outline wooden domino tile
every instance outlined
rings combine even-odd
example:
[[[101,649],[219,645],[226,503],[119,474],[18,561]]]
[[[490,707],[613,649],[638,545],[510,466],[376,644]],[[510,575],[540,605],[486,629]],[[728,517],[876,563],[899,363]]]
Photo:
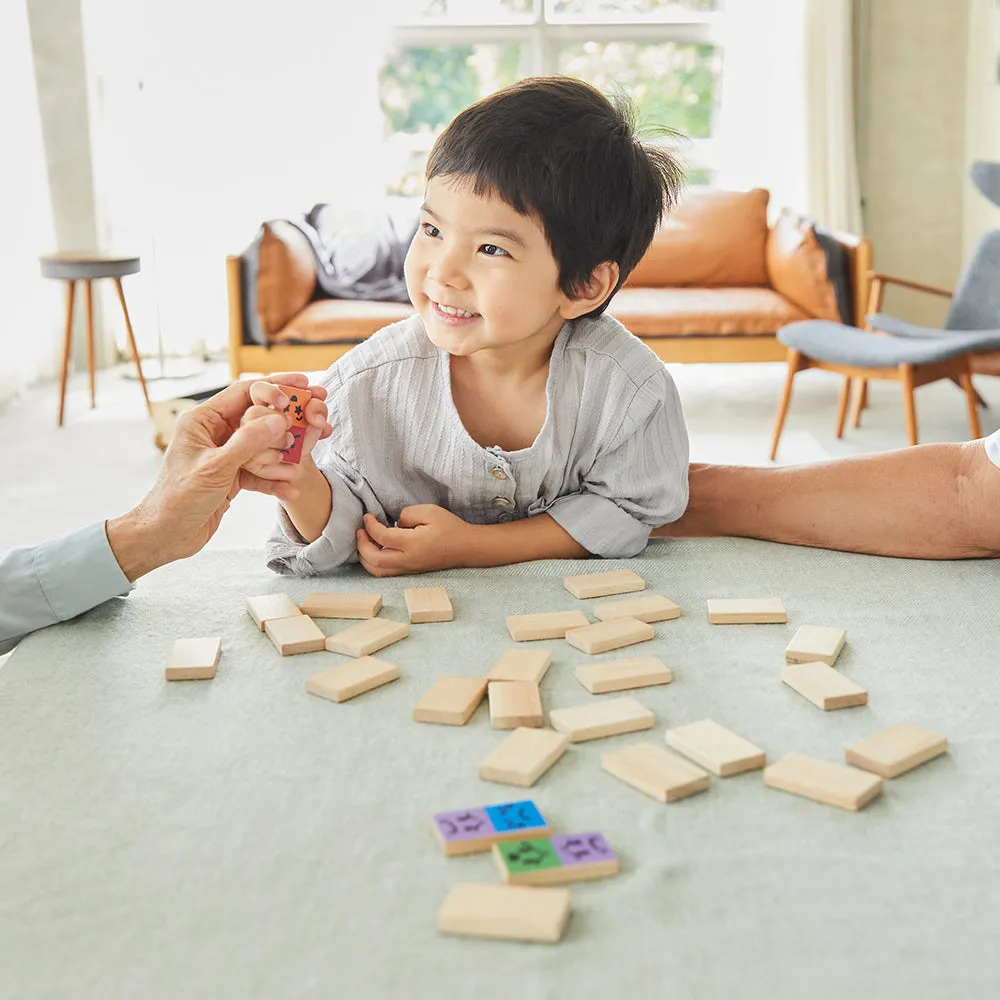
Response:
[[[564,638],[568,630],[591,624],[583,611],[568,611],[536,614],[509,615],[506,619],[506,625],[513,640],[518,642],[548,639]]]
[[[668,745],[719,777],[726,777],[761,768],[766,765],[766,754],[760,748],[711,720],[707,719],[667,730],[665,738]]]
[[[519,649],[515,648],[506,650],[495,663],[488,676],[488,680],[527,681],[538,684],[546,674],[551,662],[551,651],[538,649]]]
[[[595,617],[601,621],[605,621],[616,618],[628,617],[649,623],[653,623],[680,618],[683,610],[674,602],[661,595],[652,594],[620,601],[596,603],[592,609]]]
[[[835,806],[852,811],[860,810],[883,791],[883,782],[881,777],[855,768],[832,763],[801,754],[793,753],[766,767],[763,773],[765,785],[805,797],[821,803]]]
[[[409,624],[382,618],[372,618],[349,627],[326,638],[326,649],[330,651],[356,657],[368,655],[395,643],[409,635]]]
[[[593,695],[667,684],[673,681],[673,673],[657,657],[639,657],[609,661],[600,661],[575,667],[575,674],[580,683]]]
[[[645,590],[646,582],[632,570],[614,570],[598,573],[569,576],[564,578],[564,588],[574,596],[581,599],[597,598]]]
[[[529,681],[489,681],[488,686],[488,694],[491,724],[493,729],[514,729],[520,727],[541,727],[544,723],[542,704],[538,685]]]
[[[783,666],[780,680],[818,707],[824,710],[834,710],[865,705],[868,699],[868,692],[862,687],[825,663],[815,662],[811,663],[791,663]]]
[[[210,679],[214,677],[221,652],[221,638],[196,638],[175,640],[165,670],[165,679],[171,681]]]
[[[919,728],[909,723],[901,723],[858,741],[846,748],[846,763],[889,779],[895,778],[947,752],[948,742],[946,737]]]
[[[285,386],[278,386],[290,402],[283,411],[291,416],[292,422],[289,430],[293,437],[293,443],[290,449],[282,449],[282,462],[296,464],[300,463],[305,433],[307,429],[307,423],[305,409],[312,396],[308,390]]]
[[[660,746],[650,743],[639,743],[605,754],[602,758],[602,768],[608,773],[661,803],[671,803],[708,789],[710,784],[710,777],[707,772]]]
[[[838,628],[811,626],[802,626],[796,632],[786,649],[785,657],[788,662],[822,662],[832,667],[835,663],[846,641],[846,631]]]
[[[258,626],[260,631],[264,631],[265,623],[270,620],[297,616],[303,614],[299,608],[286,593],[263,595],[247,597],[246,602],[247,611]]]
[[[530,787],[564,755],[569,742],[567,735],[549,729],[517,728],[480,763],[478,773],[482,780],[525,787]]]
[[[396,680],[402,675],[397,665],[370,656],[366,656],[333,667],[309,677],[305,685],[306,691],[317,696],[340,703],[377,688]]]
[[[317,651],[325,649],[326,638],[324,634],[310,617],[303,615],[294,617],[268,620],[265,624],[265,631],[282,656],[295,655]]]
[[[383,604],[382,594],[373,593],[312,593],[298,606],[302,613],[314,618],[347,619],[369,619],[374,617],[381,611]]]
[[[611,619],[567,631],[565,638],[568,643],[586,653],[595,655],[654,639],[655,632],[651,624],[627,617]]]
[[[556,885],[616,875],[620,870],[620,860],[599,831],[579,834],[555,834],[544,837],[528,838],[494,844],[491,851],[504,883],[516,885]]]
[[[550,726],[555,729],[566,734],[572,744],[651,728],[655,725],[655,715],[633,697],[621,697],[574,707],[554,710],[549,713]]]
[[[441,586],[420,588],[405,588],[404,593],[410,623],[450,622],[454,620],[454,613],[451,601],[445,588]]]
[[[454,885],[438,913],[438,929],[445,933],[491,938],[556,943],[562,938],[571,910],[571,893],[568,888],[560,887],[535,888],[522,886],[464,883]]]
[[[449,857],[488,852],[495,843],[527,837],[543,836],[550,832],[548,824],[532,800],[522,800],[513,802],[443,812],[433,816],[432,820],[435,833],[445,855]]]
[[[439,677],[414,708],[413,715],[415,722],[461,726],[466,724],[485,696],[487,689],[487,680],[479,678]]]
[[[787,614],[781,599],[777,598],[765,599],[709,599],[707,603],[710,624],[756,624],[787,623]]]

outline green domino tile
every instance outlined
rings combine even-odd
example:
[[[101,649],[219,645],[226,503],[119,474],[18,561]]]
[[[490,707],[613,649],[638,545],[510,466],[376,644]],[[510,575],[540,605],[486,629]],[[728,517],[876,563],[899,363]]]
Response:
[[[500,854],[507,869],[513,876],[529,872],[562,867],[562,862],[548,837],[498,843],[495,848]]]

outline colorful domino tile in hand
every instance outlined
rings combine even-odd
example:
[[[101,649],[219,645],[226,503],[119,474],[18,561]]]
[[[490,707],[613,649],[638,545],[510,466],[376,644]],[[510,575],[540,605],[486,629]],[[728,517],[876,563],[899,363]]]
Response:
[[[298,464],[301,459],[303,441],[307,427],[305,409],[312,396],[307,390],[290,387],[280,386],[281,391],[285,394],[289,401],[284,411],[292,417],[292,423],[289,429],[293,437],[293,444],[291,448],[282,450],[282,462]]]
[[[534,885],[559,884],[617,874],[620,868],[619,859],[600,832],[570,835],[564,834],[499,843],[493,846],[493,855],[502,876],[507,883]]]
[[[436,834],[446,856],[452,856],[489,851],[493,844],[502,841],[547,834],[549,827],[532,800],[514,802],[435,814],[433,818]]]

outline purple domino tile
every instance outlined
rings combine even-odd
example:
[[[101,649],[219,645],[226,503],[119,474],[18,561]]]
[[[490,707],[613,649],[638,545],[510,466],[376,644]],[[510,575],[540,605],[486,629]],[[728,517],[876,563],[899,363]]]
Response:
[[[616,855],[607,843],[603,835],[597,832],[570,835],[554,835],[550,837],[551,844],[564,866],[587,864],[615,859]]]
[[[484,808],[475,808],[441,813],[434,815],[433,819],[443,840],[447,842],[463,841],[483,837],[494,833],[495,829]]]

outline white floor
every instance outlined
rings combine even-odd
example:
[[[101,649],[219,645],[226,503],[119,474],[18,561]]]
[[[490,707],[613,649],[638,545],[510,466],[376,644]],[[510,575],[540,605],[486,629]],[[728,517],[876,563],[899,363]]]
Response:
[[[140,498],[156,476],[161,459],[136,381],[124,378],[121,370],[100,373],[96,409],[90,409],[85,377],[73,376],[67,402],[65,427],[57,428],[57,386],[40,387],[0,408],[0,512],[0,551],[44,539],[122,512]],[[784,365],[671,365],[686,410],[694,461],[758,465],[767,465],[776,403],[784,380]],[[840,379],[826,373],[808,372],[798,376],[778,462],[798,463],[905,446],[905,433],[898,387],[890,383],[872,385],[863,428],[847,431],[842,441],[834,439],[833,429]],[[964,397],[952,383],[940,382],[917,390],[917,409],[921,441],[960,441],[968,438]],[[234,548],[260,546],[273,520],[273,500],[257,495],[241,495],[210,545]],[[228,377],[225,364],[214,364],[193,379],[157,381],[150,386],[153,399],[168,399],[196,389],[223,385]],[[991,407],[980,413],[984,435],[1000,427],[1000,379],[981,377],[976,385]]]

